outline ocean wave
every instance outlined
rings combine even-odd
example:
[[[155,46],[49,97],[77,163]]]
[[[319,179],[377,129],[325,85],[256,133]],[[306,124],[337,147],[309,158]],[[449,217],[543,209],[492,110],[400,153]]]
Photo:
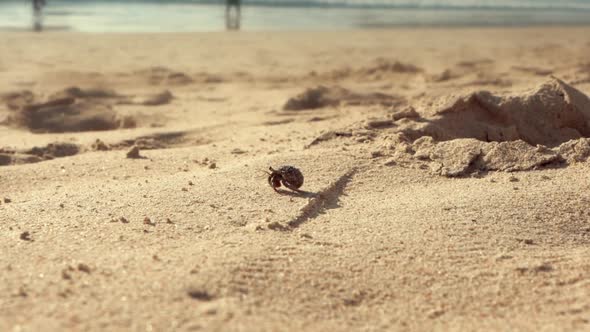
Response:
[[[527,9],[534,10],[532,9],[590,10],[590,1],[588,0],[527,0],[421,0],[242,0],[246,4],[259,4],[281,6],[313,6],[340,7],[369,8],[373,7],[398,9]],[[197,2],[204,1],[215,3],[216,0],[193,0]]]
[[[244,5],[274,6],[281,7],[335,7],[368,8],[411,9],[450,9],[459,10],[463,9],[468,10],[478,9],[483,10],[487,9],[492,10],[520,9],[527,10],[590,10],[590,0],[242,0]],[[157,3],[168,4],[181,3],[204,4],[218,4],[223,3],[223,0],[54,0],[50,2],[61,3],[115,3],[119,4],[124,3]]]

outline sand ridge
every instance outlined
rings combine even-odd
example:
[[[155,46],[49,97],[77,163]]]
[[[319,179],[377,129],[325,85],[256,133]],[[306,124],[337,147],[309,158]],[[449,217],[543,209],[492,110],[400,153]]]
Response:
[[[552,78],[538,87],[518,95],[497,96],[488,91],[473,92],[463,96],[446,96],[417,107],[409,106],[385,117],[367,120],[348,129],[328,132],[316,138],[307,147],[339,137],[356,137],[364,135],[384,147],[373,152],[375,157],[392,157],[387,163],[433,162],[428,166],[434,173],[449,176],[461,176],[490,171],[519,171],[567,165],[573,162],[584,162],[588,157],[588,137],[590,133],[590,100],[585,94],[556,78]]]

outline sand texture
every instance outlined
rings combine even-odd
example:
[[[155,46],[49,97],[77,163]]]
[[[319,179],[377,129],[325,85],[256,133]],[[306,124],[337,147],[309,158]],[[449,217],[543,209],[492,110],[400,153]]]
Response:
[[[552,28],[415,30],[316,32],[161,34],[152,35],[52,33],[44,34],[0,33],[0,38],[10,50],[0,53],[0,331],[562,331],[590,329],[590,28]],[[267,171],[285,165],[297,166],[305,177],[300,193],[269,186]]]

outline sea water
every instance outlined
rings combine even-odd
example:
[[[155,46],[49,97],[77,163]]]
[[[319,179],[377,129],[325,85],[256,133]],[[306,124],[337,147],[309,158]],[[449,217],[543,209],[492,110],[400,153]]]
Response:
[[[432,26],[518,26],[541,25],[590,25],[590,0],[242,0],[242,30],[308,30],[405,27]],[[44,24],[46,29],[91,32],[160,32],[219,31],[225,29],[225,1],[221,0],[48,0],[44,11]],[[0,0],[0,30],[28,30],[32,23],[32,6],[30,0]]]

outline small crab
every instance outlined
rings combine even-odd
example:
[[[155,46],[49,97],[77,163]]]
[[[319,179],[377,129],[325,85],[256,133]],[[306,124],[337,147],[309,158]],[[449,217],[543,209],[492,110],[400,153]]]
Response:
[[[300,170],[292,166],[282,166],[276,170],[269,166],[270,173],[268,173],[268,181],[269,185],[273,188],[273,190],[277,191],[277,188],[281,187],[281,184],[290,189],[294,191],[300,191],[299,188],[303,185],[304,179],[303,175]]]

